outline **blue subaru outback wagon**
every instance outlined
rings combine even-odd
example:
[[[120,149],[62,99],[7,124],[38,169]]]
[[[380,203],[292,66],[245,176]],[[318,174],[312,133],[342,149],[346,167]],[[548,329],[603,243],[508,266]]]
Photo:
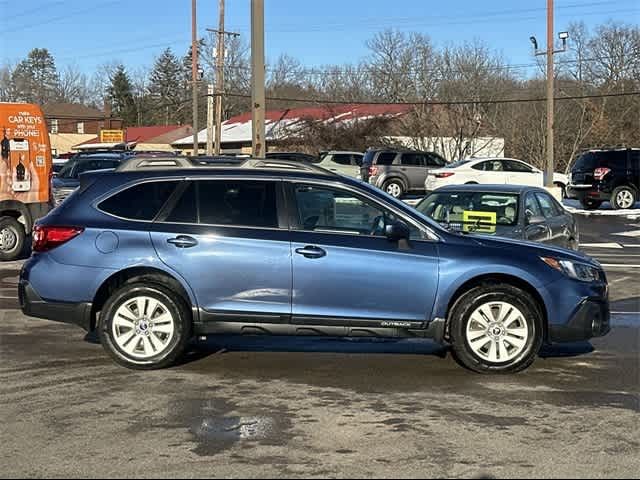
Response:
[[[600,264],[577,252],[542,245],[448,231],[410,207],[374,187],[307,164],[268,159],[204,163],[176,157],[126,160],[115,171],[84,174],[79,189],[35,226],[33,254],[21,270],[19,293],[22,310],[27,315],[76,324],[99,335],[102,345],[115,361],[130,368],[149,369],[165,367],[174,363],[194,336],[216,334],[423,337],[450,344],[455,358],[464,366],[478,372],[515,372],[531,365],[543,343],[584,340],[609,332],[608,285]]]

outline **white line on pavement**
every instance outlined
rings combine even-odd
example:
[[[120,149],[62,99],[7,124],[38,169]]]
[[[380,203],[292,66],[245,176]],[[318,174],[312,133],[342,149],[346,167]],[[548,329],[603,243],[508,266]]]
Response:
[[[640,230],[634,230],[632,231],[623,232],[617,233],[612,234],[614,235],[624,236],[633,237],[640,237]]]
[[[629,315],[640,315],[640,312],[632,312],[614,311],[609,312],[612,314]]]
[[[595,248],[605,248],[620,249],[624,248],[618,243],[582,243],[581,242],[580,247]]]
[[[610,285],[624,281],[629,279],[632,277],[627,276],[623,276],[625,277],[618,278],[614,280],[610,281],[609,282]]]
[[[601,264],[602,267],[611,268],[619,267],[630,268],[640,268],[640,264],[629,264],[615,263],[613,264]]]

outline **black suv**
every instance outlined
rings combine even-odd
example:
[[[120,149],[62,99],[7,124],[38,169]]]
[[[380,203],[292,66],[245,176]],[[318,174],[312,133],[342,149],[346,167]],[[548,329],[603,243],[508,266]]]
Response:
[[[446,166],[447,161],[437,153],[406,150],[388,149],[369,149],[365,154],[361,169],[361,176],[362,180],[376,186],[391,195],[397,198],[408,192],[424,192],[426,180],[429,170]]]
[[[568,198],[577,198],[585,209],[597,209],[603,202],[609,200],[615,209],[630,209],[640,198],[640,148],[626,148],[624,149],[591,150],[581,154],[576,159],[571,170],[567,192]]]

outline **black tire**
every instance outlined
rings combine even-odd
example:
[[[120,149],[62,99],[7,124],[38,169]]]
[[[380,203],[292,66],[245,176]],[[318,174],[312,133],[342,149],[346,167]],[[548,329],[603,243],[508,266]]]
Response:
[[[470,181],[465,183],[467,185],[476,185],[479,183],[474,181]]]
[[[114,361],[125,367],[138,370],[149,370],[166,368],[174,364],[185,351],[192,336],[192,324],[191,313],[183,298],[163,285],[148,283],[137,282],[125,284],[114,292],[109,298],[102,309],[98,331],[101,344]],[[114,332],[113,323],[117,310],[128,301],[141,296],[150,297],[160,302],[172,316],[174,329],[173,334],[167,345],[159,354],[143,359],[135,358],[120,347],[114,338]],[[151,318],[154,312],[150,312],[149,317]]]
[[[587,199],[585,199],[580,201],[581,204],[584,209],[589,210],[595,210],[599,208],[603,202],[599,200]]]
[[[11,261],[19,258],[24,248],[26,236],[26,233],[23,225],[14,218],[5,216],[0,218],[0,247],[0,261]],[[8,244],[5,246],[5,241]]]
[[[383,185],[383,190],[387,193],[391,195],[395,198],[400,198],[405,193],[405,188],[403,184],[400,180],[396,179],[385,181]],[[392,193],[388,190],[392,190],[395,192],[400,192],[398,193]]]
[[[529,367],[534,361],[542,345],[544,336],[543,321],[543,316],[538,305],[529,293],[520,289],[507,284],[495,283],[478,286],[468,291],[458,298],[451,310],[449,317],[449,329],[453,356],[459,364],[475,372],[482,373],[513,373],[521,371]],[[522,321],[518,320],[518,325],[527,330],[527,337],[523,347],[519,350],[509,343],[515,357],[503,362],[498,361],[492,362],[481,356],[473,350],[467,337],[467,327],[474,312],[479,308],[491,302],[504,302],[517,309],[522,313]],[[504,342],[510,343],[508,337],[502,337],[500,341],[502,350],[505,354],[510,355]],[[489,349],[496,348],[498,341],[494,340],[486,340],[485,346],[489,344]],[[482,345],[485,340],[481,339],[476,345]]]
[[[638,194],[634,188],[627,186],[619,186],[612,191],[611,202],[614,209],[628,209],[632,208],[638,200]],[[623,198],[627,199],[627,203],[625,206]]]

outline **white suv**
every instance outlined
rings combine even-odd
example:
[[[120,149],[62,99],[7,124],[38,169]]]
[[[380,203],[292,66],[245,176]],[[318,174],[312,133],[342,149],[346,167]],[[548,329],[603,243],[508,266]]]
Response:
[[[341,151],[321,152],[321,161],[317,165],[328,170],[344,175],[355,178],[360,178],[360,169],[364,155],[362,152]]]

